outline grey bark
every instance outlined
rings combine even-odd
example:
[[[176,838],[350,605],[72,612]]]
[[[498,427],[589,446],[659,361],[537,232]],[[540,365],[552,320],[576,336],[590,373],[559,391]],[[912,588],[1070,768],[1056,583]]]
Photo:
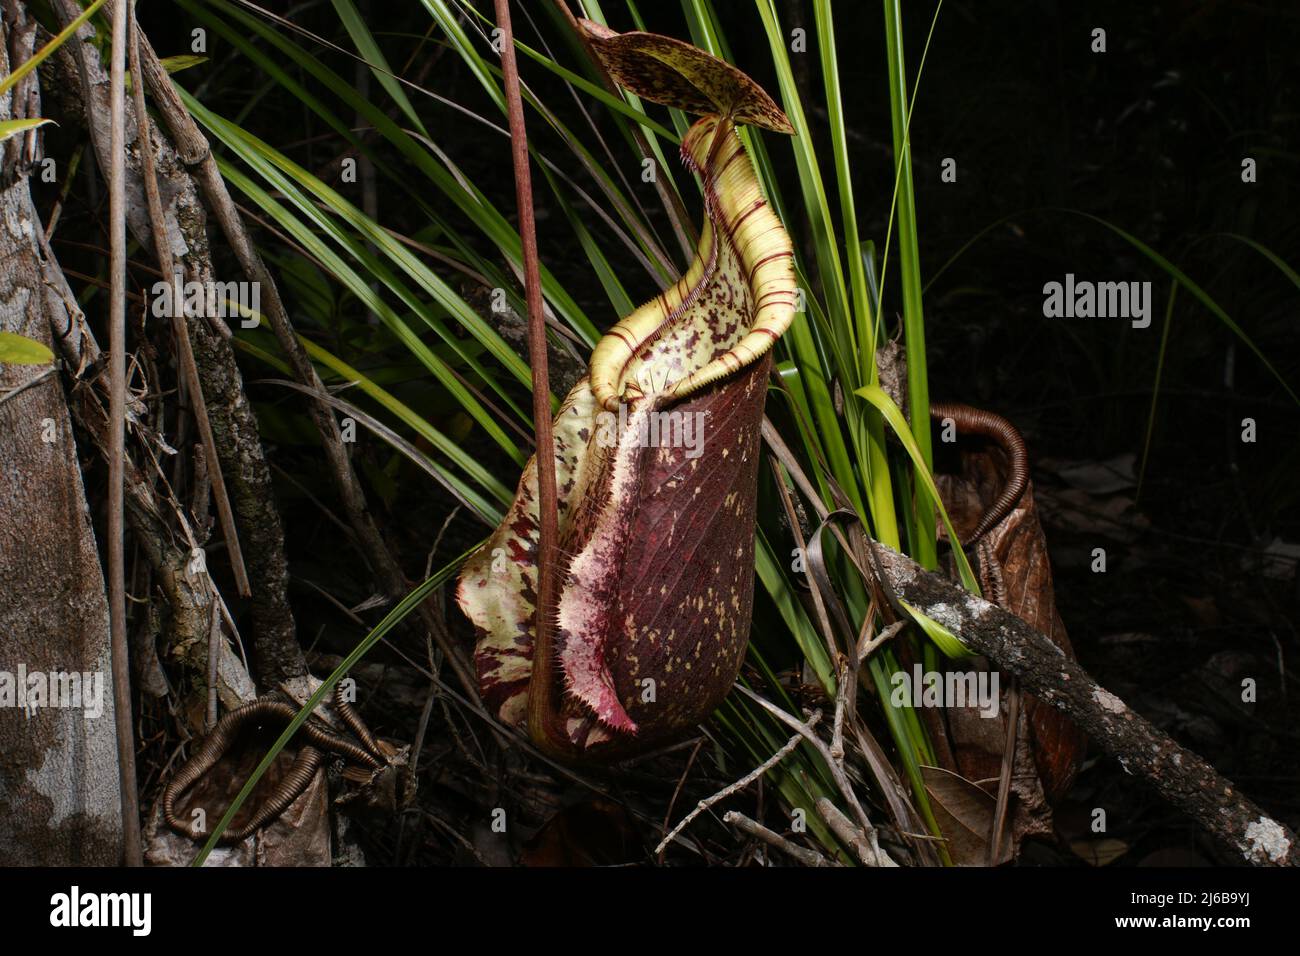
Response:
[[[114,865],[122,854],[119,782],[109,656],[109,620],[105,588],[61,379],[46,366],[0,364],[0,597],[0,860],[9,865]],[[32,139],[20,135],[6,142],[0,182],[0,328],[54,346],[51,324],[66,329],[69,319],[56,298],[47,297],[48,270],[58,268],[42,258],[37,238],[41,226],[29,192],[27,175]],[[92,717],[84,707],[17,708],[17,683],[23,670],[29,675],[89,672],[100,683],[102,708]],[[31,32],[7,3],[0,47],[0,75],[9,73],[10,63],[30,56]],[[39,115],[36,84],[26,82],[0,100],[0,119]],[[14,394],[10,391],[44,375],[38,382]]]

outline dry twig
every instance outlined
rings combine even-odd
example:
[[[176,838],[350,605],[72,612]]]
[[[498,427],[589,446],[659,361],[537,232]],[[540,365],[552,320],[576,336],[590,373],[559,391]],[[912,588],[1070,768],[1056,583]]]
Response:
[[[819,814],[840,840],[852,847],[862,865],[874,867],[897,867],[897,863],[892,860],[879,845],[876,829],[866,830],[856,826],[827,797],[819,797],[815,804]]]
[[[689,813],[663,838],[654,851],[655,856],[662,853],[669,844],[697,817],[719,802],[747,787],[777,765],[798,746],[803,736],[797,732],[791,739],[766,761],[744,776],[711,796],[701,800],[693,810]],[[811,729],[821,718],[821,711],[816,711],[808,720],[807,726]]]
[[[736,827],[744,832],[761,840],[771,846],[782,851],[803,865],[811,867],[826,867],[838,865],[810,848],[798,846],[777,833],[737,811],[728,811],[723,817],[723,822]]]

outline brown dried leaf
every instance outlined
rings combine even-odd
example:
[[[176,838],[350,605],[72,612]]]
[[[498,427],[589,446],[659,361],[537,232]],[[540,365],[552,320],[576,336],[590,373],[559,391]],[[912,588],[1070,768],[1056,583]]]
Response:
[[[994,795],[961,775],[941,768],[921,766],[921,773],[951,859],[956,866],[985,866],[987,861],[988,845],[996,803]],[[1004,839],[1000,863],[1011,859],[1013,849],[1010,842]]]
[[[991,553],[995,570],[980,566],[986,589],[1001,592],[985,594],[1049,637],[1071,659],[1074,654],[1063,623],[1056,608],[1051,568],[1045,538],[1036,511],[1032,481],[1014,510],[989,532],[982,555]],[[940,494],[960,535],[968,532],[996,499],[1006,479],[1007,460],[1003,451],[988,441],[964,441],[960,450],[960,473],[936,476]],[[1027,694],[1023,703],[1031,735],[1033,757],[1047,802],[1055,802],[1069,789],[1081,759],[1087,741],[1063,713]],[[1033,805],[1028,794],[1022,794],[1026,807]],[[964,772],[969,772],[959,757],[958,764]],[[1001,747],[992,752],[1000,759]]]

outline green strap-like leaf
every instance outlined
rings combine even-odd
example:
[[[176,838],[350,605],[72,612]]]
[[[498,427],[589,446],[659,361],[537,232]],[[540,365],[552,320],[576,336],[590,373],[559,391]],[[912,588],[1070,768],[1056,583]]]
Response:
[[[64,29],[27,60],[0,81],[0,97],[11,89],[73,35],[103,4],[106,0],[97,0]]]
[[[7,140],[13,136],[31,129],[53,122],[52,120],[40,118],[31,118],[27,119],[20,119],[0,121],[0,142]]]

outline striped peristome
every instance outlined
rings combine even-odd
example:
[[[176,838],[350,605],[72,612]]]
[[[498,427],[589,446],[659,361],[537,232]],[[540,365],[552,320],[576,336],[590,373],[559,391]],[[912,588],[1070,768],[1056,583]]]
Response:
[[[788,327],[796,311],[797,295],[791,239],[763,196],[757,175],[730,120],[710,115],[694,124],[683,141],[681,152],[686,165],[703,176],[707,216],[693,264],[681,280],[613,326],[594,348],[590,364],[590,383],[599,405],[615,410],[628,384],[644,393],[662,391],[670,401],[681,398],[748,365],[767,352]],[[636,351],[662,334],[717,270],[717,230],[744,268],[755,311],[743,336],[726,350],[717,352],[717,339],[705,334],[693,347],[685,348],[670,370],[682,373],[671,378],[658,374],[640,375],[647,361],[663,362],[662,350],[639,357]]]

